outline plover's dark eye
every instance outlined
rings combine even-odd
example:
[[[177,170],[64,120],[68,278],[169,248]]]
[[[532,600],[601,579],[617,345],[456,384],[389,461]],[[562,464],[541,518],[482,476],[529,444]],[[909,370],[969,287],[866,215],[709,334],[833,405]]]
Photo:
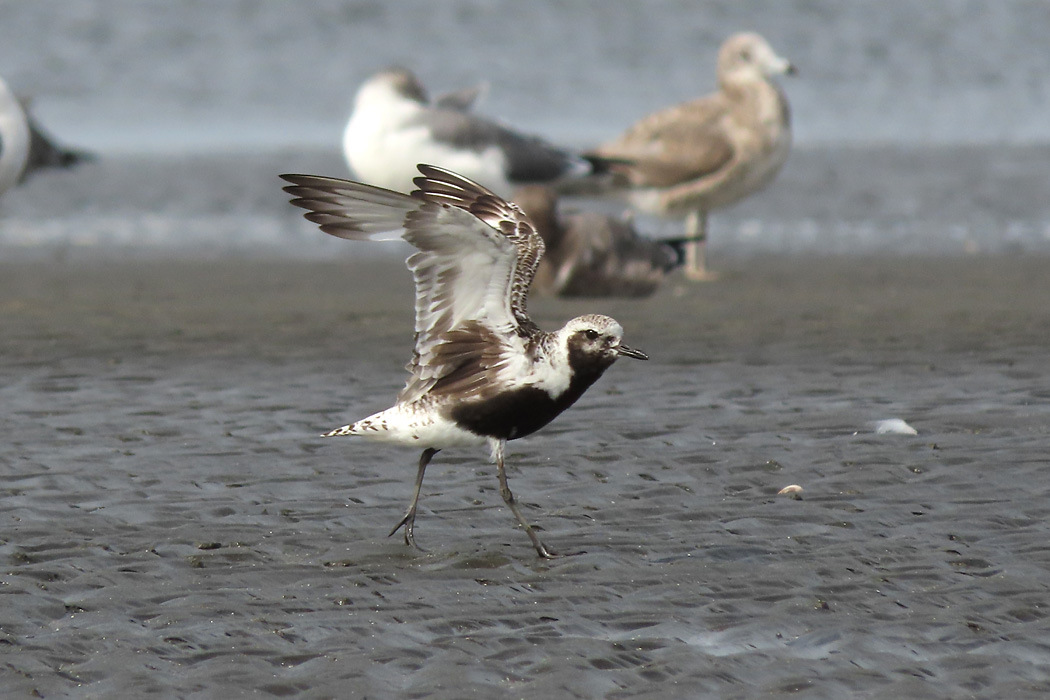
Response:
[[[599,335],[597,331],[593,329],[587,329],[584,333],[587,339],[592,340],[598,339]]]

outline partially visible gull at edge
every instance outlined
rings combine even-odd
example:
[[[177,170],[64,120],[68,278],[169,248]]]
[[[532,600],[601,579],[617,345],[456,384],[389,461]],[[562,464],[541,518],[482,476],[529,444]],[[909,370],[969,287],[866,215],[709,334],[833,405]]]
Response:
[[[510,198],[515,186],[530,183],[545,183],[586,177],[604,168],[604,159],[586,157],[472,112],[477,90],[459,91],[431,101],[417,77],[406,68],[392,67],[378,72],[362,84],[357,92],[352,113],[344,132],[343,143],[344,155],[353,174],[367,184],[406,193],[412,190],[417,164],[426,163],[449,169],[483,185],[502,197]]]
[[[51,139],[30,114],[27,103],[19,99],[0,77],[0,194],[24,181],[33,173],[42,169],[56,167],[67,168],[84,161],[94,159],[92,155],[82,151],[61,147]]]
[[[591,211],[559,211],[557,195],[553,189],[544,185],[529,185],[517,189],[514,199],[532,221],[545,244],[545,254],[540,263],[533,287],[543,293],[567,297],[645,297],[655,292],[667,274],[683,263],[683,241],[656,241],[640,235],[629,220]]]
[[[637,122],[618,138],[595,149],[595,154],[615,161],[611,166],[633,207],[664,216],[687,217],[686,237],[698,239],[687,245],[686,276],[700,280],[714,277],[706,269],[704,247],[707,231],[706,216],[711,209],[727,206],[768,185],[786,161],[791,145],[790,113],[787,99],[772,77],[796,72],[792,64],[776,54],[763,37],[753,33],[739,33],[728,38],[720,48],[717,67],[719,91],[654,113]]]

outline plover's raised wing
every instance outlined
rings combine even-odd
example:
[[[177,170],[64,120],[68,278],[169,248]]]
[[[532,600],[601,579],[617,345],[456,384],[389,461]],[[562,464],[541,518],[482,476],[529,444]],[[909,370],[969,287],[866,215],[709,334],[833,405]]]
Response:
[[[496,244],[507,259],[498,261],[500,269],[500,290],[489,287],[490,300],[505,306],[499,315],[506,311],[513,318],[516,330],[529,330],[532,324],[527,315],[527,295],[544,249],[544,243],[525,213],[516,205],[507,201],[475,182],[442,168],[422,164],[417,167],[423,175],[414,181],[418,188],[412,196],[431,202],[456,208],[469,213],[473,218],[485,224],[492,231],[484,231],[483,239]],[[417,226],[424,237],[434,235],[424,226]],[[504,278],[502,268],[505,263],[510,263],[509,275]],[[464,252],[474,246],[467,240]],[[505,247],[505,241],[513,245],[508,251]]]
[[[397,233],[419,250],[407,259],[416,284],[415,353],[407,368],[413,374],[398,400],[412,401],[429,391],[440,379],[466,366],[477,366],[477,372],[492,370],[492,358],[500,358],[498,364],[523,351],[525,338],[536,331],[526,312],[527,293],[543,250],[543,243],[522,210],[472,181],[437,167],[421,165],[416,191],[410,196],[341,179],[302,175],[281,176],[294,185],[284,189],[295,197],[292,204],[311,210],[305,217],[319,224],[325,233],[349,239],[383,239]],[[485,362],[471,362],[484,356]]]
[[[350,240],[392,240],[402,237],[406,215],[420,207],[419,200],[404,194],[348,180],[321,176],[288,174],[280,177],[294,184],[283,189],[293,195],[292,204],[310,211],[303,216],[318,225],[322,231],[331,235]]]

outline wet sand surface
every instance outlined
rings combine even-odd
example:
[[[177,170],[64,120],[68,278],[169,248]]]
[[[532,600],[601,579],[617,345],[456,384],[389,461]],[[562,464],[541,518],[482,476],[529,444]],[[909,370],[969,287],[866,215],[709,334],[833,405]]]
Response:
[[[628,342],[652,355],[648,364],[622,360],[572,409],[539,434],[509,445],[510,484],[551,548],[575,555],[541,562],[503,504],[484,449],[443,451],[428,470],[416,530],[423,554],[386,535],[407,504],[418,453],[352,440],[320,440],[317,433],[389,405],[401,385],[410,347],[410,279],[399,261],[28,262],[0,265],[0,489],[0,677],[5,697],[606,698],[1035,698],[1050,695],[1050,261],[1047,257],[783,259],[722,260],[720,282],[692,287],[676,281],[646,301],[533,301],[534,316],[548,329],[585,310],[608,313],[622,322]],[[905,419],[919,435],[875,434],[875,420]],[[775,494],[790,483],[804,487],[801,501]]]

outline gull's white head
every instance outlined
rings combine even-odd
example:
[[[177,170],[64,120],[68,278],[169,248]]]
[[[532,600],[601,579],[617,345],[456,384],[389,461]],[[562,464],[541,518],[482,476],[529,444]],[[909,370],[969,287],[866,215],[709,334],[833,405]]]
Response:
[[[412,103],[416,105],[424,105],[428,103],[429,99],[423,85],[411,71],[402,67],[390,67],[377,72],[364,82],[358,90],[355,99],[355,109],[389,105],[397,103]]]
[[[718,58],[718,69],[719,81],[724,85],[756,82],[778,75],[795,73],[795,67],[786,59],[777,55],[762,36],[751,31],[730,36],[721,46]]]

